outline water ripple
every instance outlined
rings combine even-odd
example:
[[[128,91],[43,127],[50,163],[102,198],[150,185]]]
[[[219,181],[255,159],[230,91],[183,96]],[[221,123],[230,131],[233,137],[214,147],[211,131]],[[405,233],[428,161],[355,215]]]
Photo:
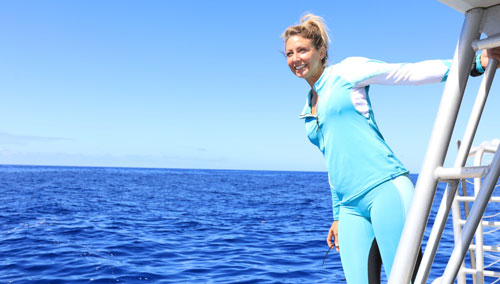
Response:
[[[339,256],[335,252],[330,253],[324,267],[320,267],[327,249],[324,239],[331,221],[331,207],[326,173],[147,169],[0,166],[0,283],[329,283],[345,283]],[[439,256],[434,266],[442,270],[447,256]],[[448,248],[454,237],[445,234],[443,247]]]

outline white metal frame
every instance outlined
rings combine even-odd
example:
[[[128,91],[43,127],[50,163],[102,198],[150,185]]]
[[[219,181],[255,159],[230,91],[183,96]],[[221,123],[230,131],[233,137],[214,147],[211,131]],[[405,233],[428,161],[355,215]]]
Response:
[[[477,199],[469,213],[469,218],[459,236],[455,240],[456,246],[450,258],[440,283],[453,283],[457,275],[475,231],[479,224],[484,211],[500,173],[500,150],[496,153],[491,164],[488,168],[464,168],[472,143],[498,64],[497,60],[490,60],[487,68],[457,156],[453,169],[446,169],[442,168],[454,128],[475,53],[479,49],[500,46],[500,1],[496,0],[483,1],[465,0],[453,0],[453,6],[457,3],[471,5],[473,8],[465,12],[465,19],[460,36],[435,122],[422,168],[417,182],[413,201],[408,214],[392,269],[389,278],[389,284],[410,283],[436,191],[438,181],[447,181],[448,185],[439,210],[420,266],[414,283],[426,283],[442,232],[456,193],[459,181],[467,176],[477,178],[484,177],[484,181],[478,195]],[[477,6],[478,1],[482,4],[488,2],[494,6]],[[480,39],[481,33],[487,34],[488,38]]]
[[[500,244],[484,246],[484,234],[483,226],[500,228],[500,222],[490,221],[485,221],[482,219],[478,226],[475,235],[475,244],[469,245],[469,249],[471,260],[471,268],[466,268],[463,261],[457,279],[457,283],[462,284],[466,284],[466,274],[471,274],[473,278],[473,283],[478,284],[484,284],[484,276],[495,277],[500,281],[500,271],[486,270],[484,262],[484,251],[495,252],[500,252]],[[467,196],[467,192],[466,187],[467,183],[466,179],[462,180],[462,195],[456,195],[453,205],[453,212],[454,232],[455,240],[459,239],[461,232],[461,226],[466,224],[466,220],[462,219],[460,209],[460,203],[464,202],[464,218],[467,219],[469,213],[467,203],[474,202],[479,193],[481,186],[481,178],[474,178],[474,196]],[[472,149],[469,158],[474,157],[474,167],[481,166],[484,154],[489,153],[495,154],[500,144],[500,140],[494,140],[492,141],[483,143],[478,147]],[[490,197],[489,202],[500,202],[500,197]]]

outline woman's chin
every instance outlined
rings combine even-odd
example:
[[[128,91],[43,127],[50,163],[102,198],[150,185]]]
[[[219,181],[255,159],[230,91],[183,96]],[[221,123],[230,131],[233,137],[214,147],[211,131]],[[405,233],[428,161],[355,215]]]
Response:
[[[297,71],[296,70],[295,75],[300,78],[305,78],[307,74],[307,70],[299,70],[301,71]]]

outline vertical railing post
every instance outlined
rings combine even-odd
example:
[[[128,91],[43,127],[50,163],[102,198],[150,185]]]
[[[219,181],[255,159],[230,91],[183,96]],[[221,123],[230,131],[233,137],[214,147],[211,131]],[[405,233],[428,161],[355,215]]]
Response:
[[[482,222],[479,222],[476,232],[475,244],[476,246],[475,254],[477,262],[475,267],[476,271],[476,276],[477,280],[475,284],[484,284],[484,250],[483,248],[484,244],[483,233],[483,229]],[[482,162],[482,158],[484,153],[484,149],[480,149],[476,154],[474,161],[474,166],[481,166]],[[474,178],[474,195],[476,199],[480,191],[481,186],[481,178]]]

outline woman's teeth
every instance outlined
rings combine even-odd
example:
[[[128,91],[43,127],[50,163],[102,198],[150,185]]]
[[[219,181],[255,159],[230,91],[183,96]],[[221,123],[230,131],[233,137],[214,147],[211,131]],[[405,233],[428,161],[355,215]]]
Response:
[[[302,65],[296,66],[295,69],[298,70],[303,68],[307,65],[304,64]]]

